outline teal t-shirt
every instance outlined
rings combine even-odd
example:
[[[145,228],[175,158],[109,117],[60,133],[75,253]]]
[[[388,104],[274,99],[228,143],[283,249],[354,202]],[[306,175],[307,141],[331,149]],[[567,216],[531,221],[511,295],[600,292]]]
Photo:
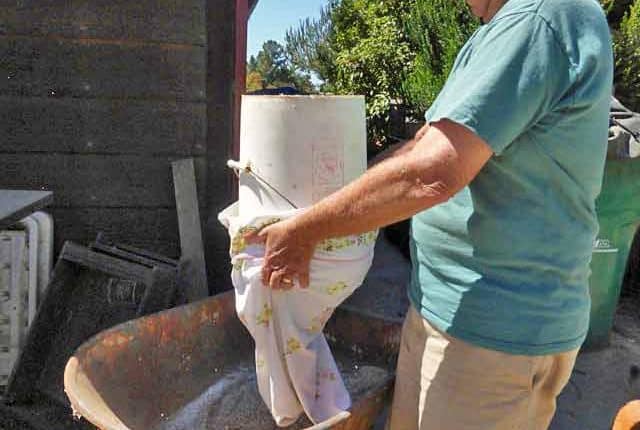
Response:
[[[495,153],[471,184],[446,203],[417,214],[412,221],[413,274],[409,291],[410,300],[428,321],[451,335],[479,346],[515,354],[536,355],[564,352],[581,346],[588,329],[590,302],[588,290],[592,244],[598,228],[594,202],[601,188],[608,135],[608,114],[612,89],[613,62],[610,35],[605,16],[596,0],[509,0],[489,23],[481,26],[464,46],[442,91],[426,115],[428,123],[447,118],[472,130],[489,144]]]

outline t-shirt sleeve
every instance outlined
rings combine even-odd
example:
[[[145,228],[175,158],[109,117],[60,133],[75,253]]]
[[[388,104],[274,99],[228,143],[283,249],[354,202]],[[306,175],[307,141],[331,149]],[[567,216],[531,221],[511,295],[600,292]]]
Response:
[[[567,91],[570,79],[570,68],[568,59],[547,23],[535,14],[519,14],[501,18],[498,22],[490,23],[481,40],[462,51],[445,86],[426,115],[427,122],[431,123],[445,118],[465,126],[485,140],[496,154],[500,154],[519,136],[543,118],[563,96]]]

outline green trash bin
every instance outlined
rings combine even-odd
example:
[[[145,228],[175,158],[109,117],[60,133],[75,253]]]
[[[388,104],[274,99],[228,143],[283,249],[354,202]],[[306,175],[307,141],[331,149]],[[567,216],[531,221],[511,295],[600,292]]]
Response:
[[[585,350],[607,347],[632,242],[640,222],[640,158],[636,159],[608,159],[606,164],[602,191],[596,203],[600,229],[597,239],[594,243],[591,267],[590,288],[592,302],[590,328],[584,346]]]

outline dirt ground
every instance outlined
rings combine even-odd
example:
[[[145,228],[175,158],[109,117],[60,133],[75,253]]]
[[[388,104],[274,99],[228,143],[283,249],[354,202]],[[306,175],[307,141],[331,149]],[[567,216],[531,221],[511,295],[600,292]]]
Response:
[[[609,348],[598,351],[580,353],[570,381],[558,400],[558,409],[550,430],[603,430],[610,429],[616,413],[625,403],[633,399],[640,399],[640,300],[627,299],[622,301],[618,310]]]

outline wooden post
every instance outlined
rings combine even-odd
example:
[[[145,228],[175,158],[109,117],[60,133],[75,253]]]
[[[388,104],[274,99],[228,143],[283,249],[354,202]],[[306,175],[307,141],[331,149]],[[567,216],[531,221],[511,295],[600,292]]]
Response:
[[[180,238],[181,260],[189,261],[190,272],[187,278],[190,282],[178,287],[182,289],[187,301],[192,302],[208,296],[208,288],[206,267],[202,235],[201,220],[198,202],[193,159],[185,159],[172,162],[174,186]]]

